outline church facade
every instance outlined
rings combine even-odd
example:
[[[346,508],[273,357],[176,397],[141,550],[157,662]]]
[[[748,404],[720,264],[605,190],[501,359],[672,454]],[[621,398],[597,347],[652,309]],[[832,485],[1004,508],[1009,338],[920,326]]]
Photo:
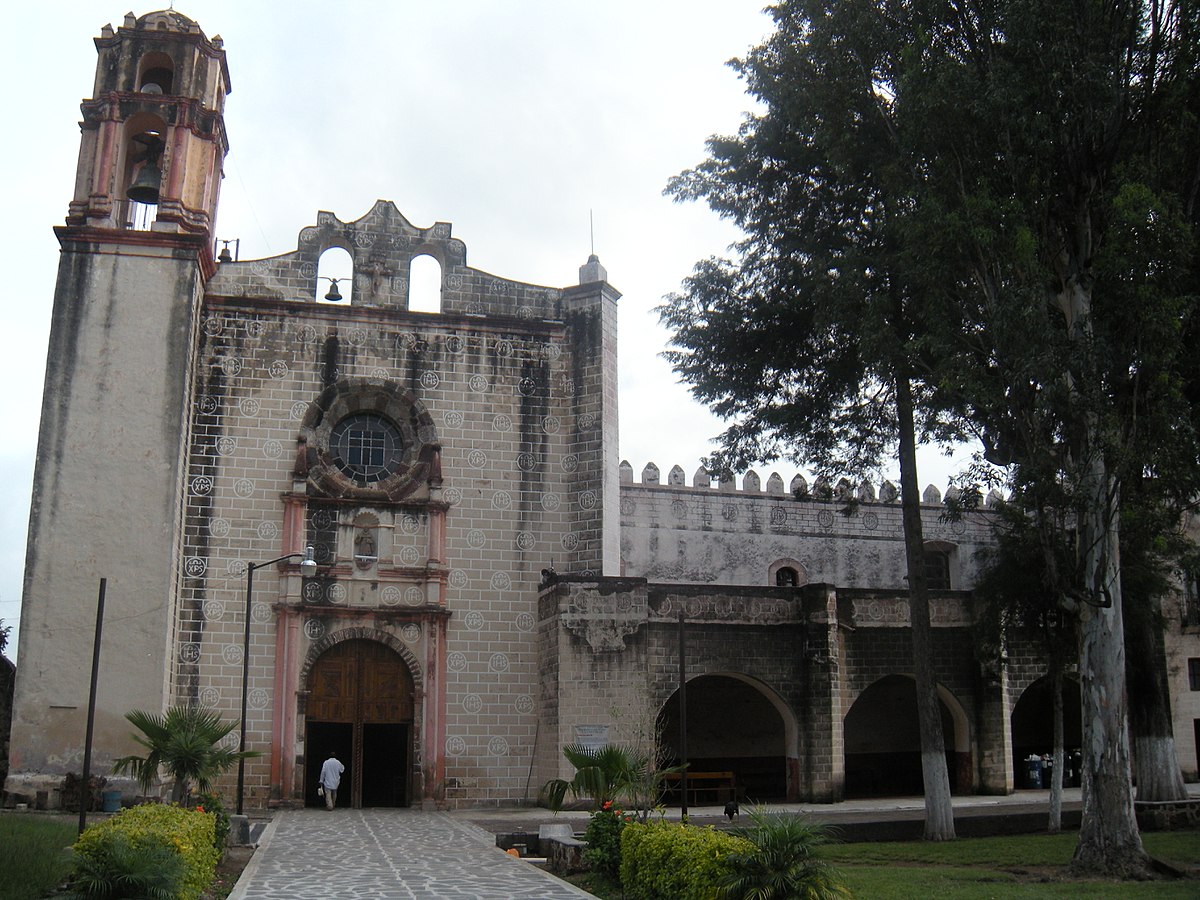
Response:
[[[247,262],[216,254],[213,235],[226,142],[222,112],[231,83],[222,43],[179,12],[132,16],[99,36],[96,96],[84,102],[79,169],[61,244],[28,552],[7,790],[29,793],[81,768],[90,677],[93,601],[104,578],[105,615],[96,708],[93,772],[134,749],[124,713],[192,703],[245,723],[247,805],[314,803],[316,771],[331,748],[348,764],[344,802],[357,806],[504,804],[532,801],[543,781],[568,774],[562,744],[661,741],[666,757],[678,756],[679,686],[687,682],[688,756],[694,771],[722,773],[724,788],[754,799],[835,800],[852,794],[909,792],[918,762],[899,505],[891,487],[836,485],[809,496],[804,480],[747,474],[735,483],[648,465],[638,476],[618,456],[616,313],[620,296],[593,255],[570,286],[537,286],[472,268],[449,222],[417,227],[385,200],[352,222],[320,211],[289,254]],[[1003,669],[979,663],[971,646],[972,584],[977,552],[990,542],[987,510],[945,523],[938,491],[927,489],[925,521],[944,730],[955,790],[1005,793],[1020,785],[1024,755],[1049,750],[1044,669],[1034,648],[1015,648]],[[1196,778],[1194,719],[1179,667],[1197,640],[1182,625],[1170,632],[1180,762]],[[410,309],[412,261],[429,257],[441,273],[437,313]],[[322,278],[321,260],[332,249],[350,255],[352,280]]]

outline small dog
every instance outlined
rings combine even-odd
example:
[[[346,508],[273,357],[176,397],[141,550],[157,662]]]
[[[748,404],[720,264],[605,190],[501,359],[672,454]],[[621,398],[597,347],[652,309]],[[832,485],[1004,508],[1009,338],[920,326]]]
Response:
[[[734,818],[739,816],[740,812],[739,803],[735,800],[730,800],[725,804],[724,813],[729,821],[732,822]]]

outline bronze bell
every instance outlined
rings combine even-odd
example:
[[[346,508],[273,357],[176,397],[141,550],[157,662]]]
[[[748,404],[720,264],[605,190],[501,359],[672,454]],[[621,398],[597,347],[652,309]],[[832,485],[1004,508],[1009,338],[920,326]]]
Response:
[[[127,190],[127,197],[134,202],[150,205],[156,205],[159,201],[159,196],[161,181],[161,172],[152,160],[146,160],[137,173],[135,178]]]
[[[327,301],[334,302],[341,301],[343,298],[338,288],[338,279],[331,279],[331,285],[324,299]]]

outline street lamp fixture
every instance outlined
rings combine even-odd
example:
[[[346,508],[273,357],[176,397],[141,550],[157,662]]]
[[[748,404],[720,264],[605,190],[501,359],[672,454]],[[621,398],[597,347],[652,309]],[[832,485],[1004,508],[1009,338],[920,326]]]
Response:
[[[313,557],[313,547],[309,545],[304,553],[297,552],[284,555],[263,563],[250,563],[247,568],[247,577],[243,650],[243,661],[241,699],[241,715],[239,749],[240,755],[245,753],[251,619],[253,592],[253,577],[256,570],[297,558],[301,558],[300,570],[303,577],[311,577],[316,574],[318,566]],[[240,816],[243,812],[245,756],[239,756],[237,786],[237,802],[236,813]]]

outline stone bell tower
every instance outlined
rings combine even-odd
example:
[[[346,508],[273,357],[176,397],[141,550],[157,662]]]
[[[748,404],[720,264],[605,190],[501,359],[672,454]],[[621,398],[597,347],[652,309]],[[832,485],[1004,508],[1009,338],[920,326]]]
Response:
[[[54,229],[62,247],[55,294],[30,520],[8,788],[25,793],[82,765],[96,601],[100,579],[107,579],[106,613],[98,684],[93,771],[103,771],[111,757],[133,751],[123,715],[134,708],[159,712],[168,703],[172,621],[179,580],[191,387],[199,308],[205,282],[215,271],[212,233],[227,142],[222,112],[230,81],[221,39],[208,39],[195,22],[171,9],[127,18],[118,30],[106,25],[95,43],[99,55],[92,98],[83,102],[79,161],[65,225]]]

